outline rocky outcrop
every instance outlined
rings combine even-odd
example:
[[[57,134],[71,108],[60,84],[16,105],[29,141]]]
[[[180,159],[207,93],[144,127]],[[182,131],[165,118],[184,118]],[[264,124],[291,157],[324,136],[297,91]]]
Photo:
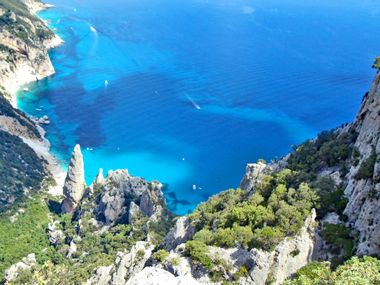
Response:
[[[2,16],[7,24],[2,26],[0,34],[0,67],[0,85],[5,92],[12,95],[8,97],[15,106],[15,99],[14,95],[21,85],[44,78],[51,75],[55,72],[48,54],[48,50],[62,43],[61,39],[53,34],[44,22],[35,16],[34,13],[42,9],[47,8],[47,6],[38,1],[28,0],[24,1],[14,1],[12,5],[8,5],[6,1],[3,5],[4,9],[9,9],[10,12],[5,12]],[[25,31],[25,33],[20,33],[16,31]],[[29,10],[29,15],[26,11]]]
[[[360,153],[360,163],[356,166],[352,165],[346,179],[347,180],[345,193],[349,200],[344,213],[348,218],[349,223],[358,233],[359,238],[358,243],[357,254],[362,255],[375,255],[380,256],[380,209],[379,205],[380,193],[380,164],[378,160],[380,153],[380,142],[379,138],[380,134],[380,73],[378,73],[375,79],[372,87],[368,94],[364,97],[361,108],[353,124],[358,134],[355,144]],[[360,168],[367,163],[367,169],[365,174],[360,177],[357,174]],[[375,155],[373,164],[369,163],[371,155]]]
[[[59,221],[53,221],[48,224],[48,238],[50,242],[53,246],[57,246],[63,243],[65,238],[65,236],[62,230],[58,229],[57,226],[59,223]]]
[[[131,220],[128,216],[130,209],[131,202],[134,202],[132,212],[136,212],[138,206],[140,211],[153,220],[157,220],[162,215],[164,210],[166,210],[163,195],[161,190],[162,184],[157,182],[150,183],[142,178],[131,176],[127,170],[118,170],[109,172],[104,182],[97,211],[99,219],[103,221],[106,224]]]
[[[118,253],[114,265],[106,267],[97,268],[95,272],[86,283],[86,285],[124,285],[126,281],[137,274],[143,269],[146,262],[150,257],[155,246],[147,242],[142,242],[140,241],[135,244],[128,253]]]
[[[190,277],[178,276],[177,277],[165,270],[159,268],[153,267],[146,267],[140,272],[132,278],[128,280],[128,282],[124,285],[157,285],[161,284],[172,285],[196,285],[201,283]]]
[[[313,209],[311,215],[306,219],[305,223],[300,232],[295,238],[287,238],[277,246],[273,252],[267,252],[253,248],[250,253],[253,263],[253,268],[250,270],[249,275],[252,280],[252,284],[265,284],[271,281],[271,284],[282,284],[284,280],[293,274],[299,269],[307,264],[311,261],[314,245],[314,236],[316,212]]]
[[[16,279],[20,273],[21,272],[25,270],[28,270],[34,267],[37,263],[36,258],[34,253],[32,253],[22,259],[22,261],[12,265],[10,268],[5,271],[5,278],[6,284]]]
[[[262,162],[257,162],[259,163],[247,164],[246,169],[245,175],[242,180],[240,184],[240,188],[247,191],[251,191],[254,190],[255,185],[257,185],[260,181],[262,175],[264,171],[268,168],[267,164],[266,164]]]
[[[189,240],[193,237],[195,233],[195,229],[191,226],[189,218],[187,216],[183,216],[178,218],[175,224],[172,228],[167,235],[165,239],[165,246],[168,250],[172,250],[174,249],[179,245]]]
[[[149,186],[147,190],[142,193],[140,201],[140,208],[142,212],[153,220],[156,221],[161,217],[162,217],[163,213],[166,209],[165,200],[163,196],[163,194],[161,190],[162,186],[162,184],[156,181],[153,181]]]
[[[64,198],[62,205],[62,213],[72,213],[76,209],[84,194],[85,188],[86,186],[84,176],[84,165],[82,153],[79,145],[76,145],[72,154],[63,190]]]
[[[254,285],[275,284],[282,284],[284,280],[311,261],[314,247],[314,237],[316,226],[316,213],[314,209],[306,220],[298,235],[286,238],[272,251],[266,251],[254,248],[249,250],[240,247],[230,248],[224,248],[209,246],[209,257],[213,260],[220,260],[215,263],[215,269],[227,280],[233,280],[234,274],[244,267],[248,270],[248,276],[244,278],[239,278],[239,284],[250,284]],[[192,237],[193,233],[189,232],[189,227],[187,217],[181,217],[168,235],[165,244],[168,250],[171,250],[166,262],[164,263],[163,268],[176,276],[195,278],[199,282],[207,284],[213,283],[208,276],[207,270],[194,264],[189,258],[182,255],[184,251],[184,243]]]

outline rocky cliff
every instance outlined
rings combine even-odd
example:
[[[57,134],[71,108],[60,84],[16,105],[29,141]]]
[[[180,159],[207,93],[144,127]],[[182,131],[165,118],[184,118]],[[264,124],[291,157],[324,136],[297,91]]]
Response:
[[[15,105],[15,92],[24,84],[38,80],[51,75],[55,72],[48,54],[48,50],[58,45],[62,42],[57,36],[53,34],[44,22],[35,16],[36,12],[46,7],[41,2],[32,0],[24,1],[18,0],[13,2],[2,1],[0,4],[0,15],[1,19],[0,28],[0,85],[4,94],[7,94],[7,98]]]
[[[379,163],[380,154],[380,73],[378,73],[370,90],[363,99],[362,105],[354,123],[352,125],[358,133],[355,143],[359,155],[357,165],[351,165],[347,176],[345,177],[347,185],[345,188],[345,193],[348,198],[348,204],[343,213],[348,217],[348,222],[357,232],[359,236],[357,254],[362,255],[375,255],[380,256],[380,209],[379,205],[380,193],[380,161]]]
[[[50,144],[44,137],[44,131],[37,121],[30,118],[22,112],[14,108],[15,104],[15,94],[22,84],[32,81],[41,79],[54,73],[47,51],[62,41],[52,33],[44,22],[35,16],[36,12],[49,6],[33,0],[0,1],[0,127],[4,143],[1,150],[3,154],[1,165],[4,173],[9,172],[13,173],[3,179],[4,183],[0,184],[0,211],[5,209],[3,205],[9,206],[41,188],[43,180],[45,180],[45,186],[51,189],[52,193],[60,192],[64,176],[60,166],[49,152]],[[52,180],[49,176],[55,176]]]

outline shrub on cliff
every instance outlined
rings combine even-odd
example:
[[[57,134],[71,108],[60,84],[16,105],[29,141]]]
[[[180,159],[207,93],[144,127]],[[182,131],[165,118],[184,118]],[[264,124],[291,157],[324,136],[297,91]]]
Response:
[[[380,284],[380,260],[372,257],[365,256],[364,258],[353,257],[343,265],[339,266],[335,271],[331,271],[330,267],[328,262],[312,262],[299,270],[297,272],[292,280],[287,280],[284,285],[330,285],[334,284],[339,285],[351,285],[366,284],[370,285],[375,284]]]
[[[374,149],[373,149],[369,157],[365,160],[364,160],[360,166],[358,171],[355,177],[357,180],[364,179],[369,179],[373,177],[374,171],[374,167],[377,160],[377,155]]]
[[[301,182],[294,178],[297,172],[286,169],[278,173],[264,177],[262,183],[258,185],[256,193],[250,196],[245,192],[241,190],[229,190],[212,197],[206,202],[202,204],[189,216],[193,226],[198,230],[193,239],[207,245],[213,245],[221,247],[232,247],[239,245],[247,248],[258,247],[267,250],[271,250],[287,236],[293,236],[298,233],[306,218],[310,213],[311,208],[317,206],[318,198],[315,192],[308,184]]]

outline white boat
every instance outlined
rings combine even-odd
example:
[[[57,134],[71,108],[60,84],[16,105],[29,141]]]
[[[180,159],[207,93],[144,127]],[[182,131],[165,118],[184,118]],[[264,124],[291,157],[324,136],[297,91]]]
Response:
[[[95,33],[97,32],[95,28],[96,27],[90,26],[90,30]]]
[[[29,88],[26,87],[24,88],[23,89],[24,92],[29,92]]]

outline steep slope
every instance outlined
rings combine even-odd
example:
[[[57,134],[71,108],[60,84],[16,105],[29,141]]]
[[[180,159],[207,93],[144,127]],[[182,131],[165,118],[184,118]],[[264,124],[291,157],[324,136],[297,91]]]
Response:
[[[15,99],[14,95],[21,85],[32,81],[39,80],[54,73],[54,69],[48,55],[48,49],[60,44],[61,40],[56,36],[52,32],[43,21],[36,17],[34,13],[46,7],[38,1],[32,0],[25,1],[18,0],[14,1],[0,0],[0,64],[0,85],[4,94],[7,94],[7,98],[15,105]]]
[[[54,35],[44,22],[33,14],[47,6],[38,1],[32,0],[23,1],[19,0],[12,1],[0,0],[0,127],[2,139],[0,164],[2,169],[3,181],[0,186],[0,212],[6,210],[15,203],[40,189],[43,180],[49,181],[52,190],[56,182],[47,176],[54,174],[61,183],[62,173],[60,167],[49,152],[50,144],[44,137],[44,131],[38,124],[38,120],[29,118],[26,114],[14,108],[15,102],[15,94],[21,85],[28,82],[41,79],[54,73],[48,54],[48,49],[60,43],[60,39]]]

